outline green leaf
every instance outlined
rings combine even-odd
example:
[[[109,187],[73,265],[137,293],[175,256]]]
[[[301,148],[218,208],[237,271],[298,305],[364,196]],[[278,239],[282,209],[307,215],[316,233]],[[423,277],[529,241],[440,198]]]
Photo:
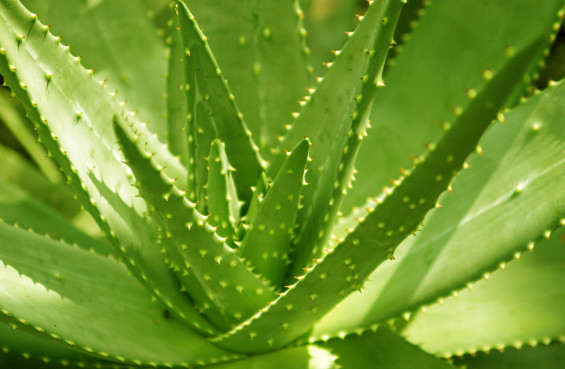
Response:
[[[169,36],[166,41],[169,47],[167,81],[167,97],[166,101],[167,109],[168,142],[170,151],[181,158],[181,161],[186,168],[191,168],[189,161],[187,107],[187,103],[185,87],[183,53],[184,48],[181,34],[176,30],[179,26],[178,19],[174,14],[173,9],[166,8],[166,13],[171,19],[169,27]],[[189,183],[188,187],[192,189],[196,188],[189,178]]]
[[[153,303],[151,296],[128,272],[124,266],[111,259],[4,224],[0,222],[0,286],[1,315],[3,319],[49,339],[59,341],[79,351],[119,361],[157,365],[187,365],[231,358],[235,356],[210,344],[199,334],[189,329],[174,318],[165,318],[163,304]]]
[[[291,347],[260,355],[256,355],[229,363],[225,364],[221,364],[213,367],[213,369],[263,369],[267,368],[272,369],[338,369],[334,364],[334,358],[328,350],[314,345],[302,345],[304,346]]]
[[[363,206],[367,199],[378,195],[378,189],[390,185],[390,180],[399,176],[399,168],[411,168],[410,155],[417,156],[424,152],[424,144],[435,141],[443,133],[439,123],[452,121],[454,111],[465,110],[469,103],[468,92],[479,92],[486,87],[481,74],[483,70],[500,68],[505,62],[508,51],[521,49],[535,40],[543,38],[547,49],[561,23],[557,12],[564,6],[561,0],[546,1],[539,3],[526,0],[519,0],[502,3],[496,0],[483,0],[479,7],[475,1],[464,0],[460,1],[430,1],[402,46],[402,51],[396,48],[396,54],[384,78],[387,88],[378,91],[371,114],[372,128],[360,151],[356,164],[357,173],[354,188],[345,199],[342,211],[347,215],[354,206]],[[532,57],[528,71],[537,69],[544,52],[543,47]],[[515,86],[518,95],[523,93],[525,89],[523,80]]]
[[[192,123],[196,131],[202,130],[204,137],[195,137],[197,143],[201,141],[201,146],[208,150],[213,139],[218,138],[226,144],[226,150],[231,164],[236,170],[234,176],[240,200],[247,201],[251,196],[251,187],[255,185],[262,170],[262,165],[257,148],[251,139],[251,134],[245,125],[243,118],[236,105],[234,96],[230,91],[209,47],[205,38],[191,13],[183,2],[179,0],[177,8],[185,50],[185,77],[188,84],[189,112],[194,115]],[[196,160],[200,160],[208,156],[208,152],[198,150]]]
[[[155,234],[140,214],[144,211],[144,204],[136,197],[137,191],[130,186],[131,176],[126,172],[120,155],[116,153],[115,140],[111,124],[113,114],[125,114],[124,108],[106,91],[65,47],[60,43],[61,39],[49,33],[49,27],[41,24],[36,14],[29,13],[17,0],[0,2],[0,73],[4,76],[6,83],[24,106],[28,115],[35,125],[40,139],[58,162],[74,189],[78,198],[109,238],[115,248],[125,259],[131,271],[176,313],[192,325],[196,317],[187,298],[179,291],[174,276],[168,269],[154,241]],[[179,186],[185,187],[187,175],[181,164],[147,131],[145,126],[132,119],[135,132],[142,136],[146,149],[155,152],[156,158],[172,178],[178,178]],[[204,332],[205,322],[200,321],[200,325]]]
[[[139,146],[127,136],[120,124],[115,124],[116,133],[128,163],[135,175],[143,198],[148,202],[152,219],[158,223],[167,237],[168,242],[164,243],[167,251],[176,260],[182,260],[182,264],[174,266],[179,269],[190,269],[201,284],[195,288],[202,288],[209,298],[224,316],[240,321],[248,318],[274,298],[271,288],[256,275],[248,269],[236,253],[214,231],[205,219],[185,197],[183,192],[178,190],[170,179],[163,178],[163,174],[155,166],[150,155],[139,151]],[[190,293],[192,285],[185,285],[186,290]],[[230,327],[220,327],[225,330]]]
[[[25,120],[24,115],[18,108],[15,100],[9,101],[5,90],[1,88],[0,93],[0,119],[6,126],[31,157],[47,178],[54,182],[61,182],[62,178],[57,166],[51,159],[47,157],[45,148],[38,144],[36,139],[33,135],[32,130],[33,125],[29,121]]]
[[[107,80],[109,91],[117,91],[117,96],[120,101],[127,100],[127,109],[137,112],[138,120],[148,122],[148,126],[152,132],[157,133],[165,140],[167,132],[164,116],[166,108],[162,97],[165,93],[165,80],[162,75],[166,65],[165,59],[166,49],[157,34],[157,30],[152,21],[147,15],[146,8],[141,0],[121,1],[84,1],[78,2],[74,0],[21,0],[24,6],[39,14],[39,20],[44,24],[53,24],[51,31],[55,34],[62,34],[66,44],[72,44],[73,54],[81,56],[81,61],[88,69],[94,69],[94,76],[99,80]]]
[[[305,33],[301,23],[302,13],[296,0],[268,1],[223,1],[219,7],[217,3],[204,0],[193,0],[188,3],[190,9],[209,38],[209,45],[229,84],[231,90],[237,98],[237,103],[256,142],[259,146],[263,157],[270,159],[273,154],[269,150],[279,145],[277,138],[285,133],[284,126],[292,119],[289,113],[298,109],[297,101],[306,93],[310,77],[307,62],[307,49],[304,44]]]
[[[24,367],[23,362],[32,358],[45,360],[57,363],[61,361],[78,362],[100,361],[100,359],[94,357],[68,348],[65,344],[57,341],[50,341],[45,339],[40,335],[26,332],[22,329],[12,327],[8,324],[0,323],[0,357],[2,352],[6,354],[10,353],[13,355],[5,355],[4,359],[23,364],[19,366],[14,365],[8,366],[5,362],[3,367],[11,367],[17,368]],[[3,363],[0,358],[0,368]]]
[[[218,140],[212,142],[208,159],[209,167],[208,171],[207,192],[207,197],[206,202],[208,206],[208,212],[210,215],[209,221],[212,226],[218,226],[216,233],[222,237],[231,237],[239,223],[240,217],[240,210],[241,204],[238,200],[237,194],[233,178],[233,169],[229,163],[226,155],[224,143]]]
[[[0,180],[0,218],[5,222],[12,225],[16,224],[20,227],[26,229],[31,229],[35,232],[55,239],[59,239],[69,244],[74,244],[87,250],[91,250],[102,255],[109,255],[111,252],[109,245],[82,232],[70,224],[69,221],[50,208],[42,204],[41,201],[28,195],[23,191],[11,185]]]
[[[42,202],[54,209],[61,215],[69,219],[71,219],[76,216],[80,209],[80,205],[77,201],[73,201],[74,194],[70,187],[60,184],[51,182],[35,168],[32,164],[17,153],[5,147],[0,146],[0,156],[2,160],[3,169],[0,173],[0,180],[17,187],[28,194],[38,199],[40,198]]]
[[[460,291],[457,298],[449,298],[441,305],[437,304],[429,307],[424,314],[420,314],[413,319],[403,331],[410,341],[421,344],[425,350],[446,356],[510,346],[520,347],[527,344],[535,344],[559,339],[565,335],[565,319],[561,310],[555,307],[565,305],[565,275],[564,271],[565,259],[565,229],[563,227],[547,241],[543,241],[534,249],[532,254],[523,254],[519,261],[510,263],[505,269],[493,273],[487,281],[480,281],[473,285],[471,290]]]
[[[296,214],[298,210],[301,193],[304,183],[305,166],[307,161],[310,144],[308,140],[304,138],[289,155],[260,205],[252,223],[249,227],[240,248],[240,255],[248,261],[255,272],[263,276],[277,289],[281,287],[288,262],[288,257],[290,242],[294,232]]]
[[[459,366],[464,366],[468,369],[517,369],[526,368],[549,369],[559,369],[565,361],[565,346],[561,341],[547,346],[543,345],[538,345],[534,347],[527,346],[517,349],[512,347],[504,349],[504,351],[479,352],[473,355],[466,355],[462,358],[454,358],[454,363]]]
[[[565,130],[562,123],[565,118],[565,111],[559,102],[565,97],[565,86],[560,84],[536,96],[505,115],[505,124],[497,123],[489,130],[480,144],[483,154],[474,154],[468,159],[469,169],[460,173],[452,183],[453,194],[446,193],[439,201],[443,207],[431,213],[417,237],[408,239],[399,248],[394,262],[385,263],[371,275],[363,293],[351,296],[323,319],[316,328],[314,336],[337,333],[370,326],[415,310],[422,305],[434,302],[499,267],[500,263],[508,262],[530,247],[545,233],[555,228],[565,216],[565,193],[561,181],[565,173]],[[344,227],[350,227],[357,223],[354,219]],[[343,231],[339,238],[348,234]],[[361,218],[367,214],[358,214]]]
[[[366,3],[347,0],[301,0],[300,4],[305,14],[304,25],[308,33],[306,37],[309,48],[311,50],[309,59],[314,69],[314,75],[319,76],[324,74],[327,70],[324,63],[331,62],[335,57],[331,51],[341,49],[347,40],[346,32],[353,30],[358,21],[354,14],[363,14]]]
[[[362,80],[368,71],[369,64],[374,71],[364,80],[370,85],[380,80],[380,75],[391,41],[396,21],[403,3],[399,0],[374,1],[356,30],[351,36],[348,42],[341,51],[317,89],[308,98],[305,106],[284,139],[282,147],[287,150],[291,149],[304,137],[308,137],[313,143],[310,155],[314,161],[307,163],[309,171],[307,181],[312,185],[304,189],[304,206],[298,215],[298,230],[291,259],[293,263],[289,277],[299,274],[303,267],[310,266],[312,258],[320,257],[324,246],[323,242],[332,216],[330,212],[335,183],[338,179],[343,154],[348,142],[348,132],[353,128],[356,132],[358,127],[352,127],[357,106],[355,99],[365,105],[361,100],[366,98],[369,110],[372,102],[372,96],[362,96]],[[359,130],[364,131],[364,124],[368,111],[358,111]],[[273,176],[280,166],[280,160],[269,167],[269,174]]]
[[[454,367],[444,361],[433,356],[419,348],[407,342],[387,329],[383,328],[379,328],[376,332],[368,331],[358,335],[353,334],[340,338],[335,338],[325,343],[324,346],[330,349],[331,352],[338,357],[336,363],[340,368],[371,369],[369,368],[390,369],[410,369],[414,368],[423,369],[448,369]]]
[[[434,207],[439,196],[447,188],[451,179],[463,165],[464,161],[503,104],[517,75],[522,74],[529,61],[529,56],[541,46],[539,41],[510,58],[506,66],[491,77],[488,87],[474,98],[469,108],[460,115],[442,139],[431,148],[426,158],[419,159],[413,171],[402,180],[390,195],[380,200],[381,204],[374,209],[347,237],[312,268],[274,302],[261,313],[245,324],[220,337],[217,341],[219,345],[235,350],[258,352],[287,344],[308,331],[315,323],[316,318],[325,314],[343,298],[355,290],[359,290],[370,273],[385,260],[391,257],[399,243],[414,232],[428,211]]]

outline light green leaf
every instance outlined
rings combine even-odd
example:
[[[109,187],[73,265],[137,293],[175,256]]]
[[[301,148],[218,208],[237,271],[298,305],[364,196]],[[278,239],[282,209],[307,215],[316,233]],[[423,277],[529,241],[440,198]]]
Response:
[[[310,74],[307,63],[307,49],[304,44],[304,32],[301,19],[303,15],[296,0],[264,1],[257,0],[212,2],[205,0],[191,0],[188,6],[209,39],[209,45],[221,68],[225,77],[229,82],[230,88],[236,97],[238,106],[245,117],[245,121],[253,135],[255,142],[259,145],[263,157],[270,159],[273,154],[270,150],[279,146],[277,137],[285,134],[284,126],[292,120],[290,113],[299,109],[297,101],[303,97],[310,82]]]
[[[230,358],[235,356],[210,344],[199,334],[191,330],[174,318],[166,318],[163,314],[164,305],[152,302],[151,296],[128,272],[124,266],[111,259],[4,224],[0,223],[0,310],[4,320],[40,334],[45,338],[60,341],[79,351],[126,362],[166,365],[186,365]]]
[[[215,232],[222,237],[228,237],[232,236],[239,223],[241,204],[238,200],[237,194],[233,178],[233,169],[228,161],[225,150],[225,144],[218,140],[212,142],[208,159],[208,166],[207,197],[208,213],[211,215],[209,221],[211,225],[220,227]]]
[[[524,345],[551,341],[565,337],[565,318],[559,307],[565,305],[565,234],[565,228],[562,228],[547,241],[542,242],[530,253],[523,254],[519,261],[510,263],[507,267],[492,274],[488,281],[482,280],[473,285],[471,290],[459,291],[458,298],[447,298],[442,305],[436,304],[429,307],[426,312],[418,315],[410,322],[403,332],[410,341],[421,345],[427,351],[445,356],[511,346],[520,347]]]
[[[61,39],[49,33],[49,27],[40,23],[37,15],[29,12],[16,0],[0,2],[0,73],[4,76],[6,83],[24,106],[28,115],[36,126],[39,137],[59,164],[73,187],[79,200],[90,213],[109,238],[116,250],[123,255],[133,273],[181,317],[193,314],[189,301],[178,289],[174,276],[168,269],[154,241],[155,234],[140,214],[144,211],[144,204],[136,197],[137,191],[130,186],[131,178],[122,162],[123,158],[118,154],[111,123],[113,114],[127,114],[123,107],[93,77],[70,52],[70,48],[61,45]],[[178,178],[179,186],[185,187],[187,175],[181,164],[147,131],[146,127],[130,117],[136,134],[142,135],[145,148],[155,153],[156,158],[172,178]]]
[[[304,184],[305,166],[307,161],[310,144],[308,140],[304,138],[288,156],[260,205],[252,223],[249,227],[239,250],[241,256],[249,262],[255,272],[263,276],[276,288],[281,288],[287,265],[289,261],[288,256],[291,239],[294,233],[296,215],[298,210],[301,193]]]
[[[423,369],[448,369],[454,367],[444,361],[433,356],[419,348],[407,342],[387,329],[383,328],[379,328],[376,332],[368,331],[358,335],[354,334],[341,338],[334,338],[323,345],[330,349],[331,353],[337,356],[336,364],[341,368],[348,369],[370,369],[374,368],[385,369],[410,369],[414,368]]]
[[[150,154],[139,151],[139,145],[125,133],[120,124],[115,124],[116,133],[128,163],[136,177],[142,196],[148,203],[152,219],[159,224],[163,233],[167,235],[167,239],[162,243],[165,249],[176,262],[174,267],[181,276],[187,272],[193,273],[199,282],[197,286],[189,284],[183,286],[190,293],[192,289],[203,290],[224,317],[229,317],[228,322],[237,322],[248,318],[274,298],[274,294],[271,287],[250,270],[236,253],[215,233],[214,229],[196,209],[195,204],[191,203],[184,197],[184,193],[178,190],[170,179],[164,178],[153,162]],[[229,324],[219,328],[225,330],[230,328]]]
[[[99,80],[106,80],[109,91],[117,91],[117,96],[120,101],[127,100],[127,108],[131,111],[135,111],[139,120],[148,122],[149,129],[166,139],[167,131],[164,116],[166,110],[163,98],[165,91],[165,80],[162,72],[166,70],[166,49],[157,34],[157,30],[152,21],[147,15],[146,7],[141,0],[115,1],[38,0],[22,0],[23,5],[32,11],[39,13],[39,20],[44,24],[52,24],[52,33],[64,35],[63,39],[66,44],[72,44],[73,54],[81,56],[81,61],[86,68],[93,69],[95,78]]]
[[[496,0],[485,0],[478,3],[472,0],[456,1],[430,1],[409,36],[402,46],[402,51],[398,50],[384,78],[387,88],[379,90],[371,114],[372,127],[360,151],[356,164],[357,173],[354,188],[347,196],[342,210],[346,214],[350,212],[353,206],[362,206],[368,198],[377,196],[380,188],[390,185],[390,180],[400,176],[399,168],[411,168],[410,155],[417,156],[423,153],[425,144],[436,140],[441,133],[440,123],[452,121],[454,111],[465,108],[469,103],[468,94],[482,90],[485,85],[482,81],[482,71],[500,68],[505,61],[507,52],[513,49],[520,50],[534,40],[543,38],[547,49],[560,23],[557,12],[564,6],[561,0],[534,2],[527,0],[504,2]],[[538,68],[537,64],[543,57],[543,47],[531,59],[530,71]],[[524,93],[524,81],[517,85],[518,94]]]
[[[400,0],[373,1],[359,25],[337,57],[318,87],[306,100],[305,105],[284,139],[282,148],[289,151],[304,137],[308,137],[313,144],[310,155],[313,160],[307,164],[308,172],[307,181],[312,185],[303,189],[304,206],[298,214],[298,223],[300,227],[297,231],[292,261],[290,276],[299,275],[302,268],[310,266],[312,259],[320,257],[324,247],[323,242],[331,216],[330,212],[335,181],[339,181],[340,164],[348,143],[348,132],[353,129],[357,132],[357,127],[352,127],[357,107],[356,101],[367,98],[367,111],[357,111],[359,130],[364,131],[365,121],[374,96],[362,96],[362,82],[365,77],[368,85],[381,81],[380,76],[391,42],[396,22],[403,4]],[[268,174],[274,176],[279,168],[284,152],[269,168]],[[370,64],[374,70],[371,76],[366,76]]]
[[[251,139],[251,134],[244,123],[243,118],[236,105],[234,96],[229,89],[218,65],[194,17],[183,2],[179,0],[177,8],[182,37],[184,43],[185,77],[188,89],[188,112],[193,115],[191,123],[195,141],[204,150],[197,150],[194,160],[202,163],[200,168],[196,166],[198,172],[203,178],[198,183],[199,187],[204,184],[207,176],[201,174],[207,164],[204,158],[208,156],[210,144],[213,139],[218,138],[225,143],[228,156],[231,164],[236,170],[234,177],[238,191],[239,197],[242,201],[248,201],[251,196],[251,187],[255,185],[262,170],[262,160],[259,156],[258,149]]]
[[[415,310],[422,305],[431,303],[461,288],[468,282],[482,278],[483,274],[498,268],[500,263],[509,261],[528,248],[546,232],[555,228],[565,216],[565,190],[561,184],[565,171],[565,129],[562,123],[565,118],[565,111],[560,103],[565,93],[565,85],[559,84],[506,114],[505,124],[496,123],[480,142],[484,155],[474,154],[468,159],[469,169],[460,173],[452,183],[453,194],[446,193],[439,201],[443,207],[431,213],[417,237],[408,239],[398,249],[395,261],[385,263],[370,276],[362,293],[351,296],[323,319],[316,328],[314,335],[333,334],[373,325]]]
[[[513,347],[507,348],[502,352],[495,350],[488,352],[479,352],[473,355],[466,355],[462,358],[454,358],[455,365],[464,366],[468,369],[521,369],[525,368],[548,369],[560,369],[565,359],[565,346],[562,342],[558,342],[548,345],[538,345],[534,347],[527,346],[517,349]]]
[[[489,86],[474,98],[469,108],[458,117],[442,139],[432,147],[426,157],[420,159],[411,173],[406,176],[388,196],[379,200],[380,204],[348,234],[344,241],[332,250],[312,268],[293,285],[256,317],[219,338],[218,343],[223,346],[235,350],[258,352],[287,344],[305,333],[315,324],[316,318],[325,314],[351,292],[361,289],[367,277],[384,261],[392,256],[398,244],[415,231],[428,211],[434,207],[440,194],[447,189],[451,179],[462,167],[467,156],[473,149],[508,96],[509,89],[516,81],[516,75],[521,75],[528,64],[530,55],[541,46],[538,41],[511,57],[505,66],[489,80]]]
[[[52,238],[61,240],[69,244],[75,244],[79,247],[94,251],[102,255],[109,255],[112,251],[109,245],[84,233],[69,223],[69,221],[47,206],[43,205],[41,201],[30,196],[20,189],[0,180],[0,219],[9,224],[15,224],[24,229],[30,229],[37,233],[45,235]]]

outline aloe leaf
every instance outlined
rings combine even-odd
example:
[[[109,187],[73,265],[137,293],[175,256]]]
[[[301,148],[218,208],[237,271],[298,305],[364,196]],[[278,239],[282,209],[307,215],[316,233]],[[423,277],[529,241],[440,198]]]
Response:
[[[163,314],[164,305],[152,302],[152,297],[128,272],[124,266],[111,259],[40,236],[34,233],[0,223],[0,245],[1,313],[3,319],[49,339],[59,341],[76,350],[117,361],[154,365],[187,365],[230,358],[235,356],[210,344],[199,334],[189,329],[173,317],[166,318]],[[96,321],[92,320],[92,311],[96,311]]]
[[[196,109],[191,110],[190,105],[195,103],[189,100],[189,113],[195,114],[193,125],[196,130],[203,129],[204,138],[196,137],[197,143],[200,139],[202,146],[209,150],[211,139],[218,138],[226,144],[226,151],[235,170],[234,176],[240,199],[247,201],[251,195],[251,187],[255,185],[262,170],[261,160],[259,156],[258,149],[251,139],[251,134],[246,127],[241,114],[235,104],[235,99],[228,86],[212,54],[205,38],[191,13],[183,2],[179,0],[177,9],[185,53],[183,57],[185,61],[185,76],[189,91],[188,97],[194,94]],[[202,156],[207,157],[207,153],[199,151],[195,160],[201,160]]]
[[[305,33],[301,23],[302,13],[296,0],[268,2],[254,0],[250,1],[222,2],[220,7],[210,1],[196,0],[188,3],[190,9],[209,38],[209,45],[220,66],[237,100],[238,105],[255,140],[261,149],[262,156],[269,159],[273,154],[268,150],[279,145],[276,137],[284,135],[284,126],[291,119],[290,113],[298,108],[297,101],[302,98],[309,83],[310,76],[307,63],[307,49],[304,44]]]
[[[39,336],[24,331],[20,329],[5,323],[0,323],[0,353],[13,353],[14,361],[17,357],[26,358],[46,358],[50,361],[58,361],[65,360],[70,362],[89,361],[100,361],[92,356],[84,354],[69,348],[59,342],[54,342],[43,339]],[[4,364],[0,358],[0,365]],[[20,368],[21,367],[13,365],[12,367]]]
[[[399,168],[411,168],[410,155],[417,156],[424,152],[424,144],[435,141],[442,131],[439,123],[452,121],[454,111],[464,110],[469,103],[468,92],[471,88],[478,92],[487,86],[482,82],[481,70],[497,68],[506,60],[505,51],[509,45],[518,50],[537,39],[544,38],[547,49],[560,24],[558,12],[563,6],[562,0],[546,1],[539,4],[526,0],[521,0],[503,4],[495,0],[482,1],[480,7],[474,1],[432,1],[423,9],[423,13],[410,33],[410,38],[401,45],[402,51],[397,50],[393,62],[384,77],[387,88],[378,91],[371,115],[373,129],[368,131],[368,137],[361,149],[356,164],[357,173],[354,188],[345,199],[342,210],[346,215],[355,206],[362,206],[368,198],[377,196],[380,188],[390,185],[390,180],[399,176]],[[536,70],[545,50],[541,49],[532,59],[528,71]],[[524,81],[515,87],[518,94],[524,93]],[[475,30],[480,24],[481,32]]]
[[[565,319],[560,310],[554,308],[565,303],[565,275],[562,268],[565,263],[565,228],[562,228],[547,241],[542,242],[534,249],[532,254],[524,254],[519,261],[510,263],[505,269],[492,274],[488,281],[480,281],[473,285],[471,290],[460,291],[457,298],[449,298],[441,305],[432,305],[423,313],[416,316],[403,331],[410,341],[421,344],[425,350],[445,356],[494,348],[510,346],[520,347],[527,344],[556,340],[565,335]]]
[[[455,365],[461,366],[465,365],[466,369],[496,369],[503,368],[512,369],[527,368],[550,369],[556,369],[560,367],[565,360],[565,345],[561,342],[546,345],[537,345],[533,347],[527,346],[516,348],[513,347],[505,348],[503,352],[496,350],[488,352],[478,352],[471,357],[471,355],[466,355],[462,358],[454,358]]]
[[[357,23],[357,19],[353,14],[363,14],[365,3],[347,0],[300,0],[300,4],[305,13],[304,22],[304,26],[307,31],[307,44],[311,50],[309,58],[316,76],[323,75],[327,70],[323,63],[331,62],[335,57],[331,51],[338,50],[344,45],[347,40],[346,32],[352,31]]]
[[[495,124],[480,143],[483,154],[473,154],[468,160],[469,169],[460,173],[452,183],[453,194],[447,193],[438,201],[443,207],[431,213],[418,237],[407,239],[399,249],[394,262],[386,263],[371,275],[363,293],[352,295],[318,323],[314,335],[332,334],[370,326],[415,310],[464,287],[469,282],[475,281],[516,257],[557,226],[565,215],[562,205],[565,198],[562,179],[565,174],[565,131],[562,124],[565,112],[558,102],[564,98],[565,86],[558,84],[505,114],[505,124]],[[357,223],[354,219],[347,228]],[[544,194],[544,199],[540,202],[540,194]]]
[[[343,338],[335,338],[322,345],[329,348],[332,353],[337,356],[336,364],[343,368],[352,368],[367,369],[371,368],[388,369],[409,369],[413,368],[426,369],[445,369],[454,368],[453,366],[442,360],[435,357],[416,346],[407,342],[387,329],[383,328],[379,328],[376,332],[368,331],[358,335],[354,334],[346,336]]]
[[[283,149],[291,150],[302,137],[308,137],[313,143],[310,155],[314,161],[308,163],[308,181],[312,185],[304,189],[304,206],[298,215],[298,222],[301,226],[297,232],[292,259],[291,277],[310,264],[310,260],[321,255],[326,234],[325,230],[330,224],[334,184],[338,179],[344,149],[348,144],[348,134],[355,119],[356,99],[363,104],[365,109],[370,109],[372,96],[362,96],[362,80],[371,64],[371,76],[367,76],[366,84],[371,85],[380,80],[380,75],[391,41],[396,21],[402,6],[401,0],[374,1],[356,30],[351,36],[348,42],[341,51],[317,89],[312,94],[284,140]],[[359,130],[364,131],[364,124],[368,111],[358,111]],[[271,174],[275,173],[279,166],[276,162],[269,169]],[[350,154],[357,151],[353,147]]]
[[[0,146],[0,156],[2,160],[3,169],[0,173],[0,180],[17,187],[21,190],[36,198],[40,198],[42,202],[54,209],[61,215],[68,219],[72,219],[79,213],[80,207],[79,203],[73,200],[74,194],[70,188],[61,184],[51,182],[43,175],[30,163],[17,153],[5,147]]]
[[[0,91],[0,119],[21,144],[37,165],[49,180],[56,182],[61,182],[62,178],[57,166],[51,159],[47,157],[45,148],[37,144],[36,139],[32,133],[32,124],[24,119],[23,115],[17,108],[14,101],[8,101],[6,97],[5,91]]]
[[[228,237],[232,236],[239,223],[240,217],[240,209],[241,205],[238,199],[233,177],[233,169],[229,163],[226,155],[224,143],[218,140],[212,142],[208,159],[209,167],[208,172],[207,191],[208,197],[206,201],[210,216],[209,221],[212,226],[218,226],[216,233],[222,237]]]
[[[253,219],[255,219],[256,215],[261,203],[263,200],[265,195],[268,190],[268,181],[265,173],[263,172],[259,178],[257,184],[252,188],[253,192],[251,200],[248,208],[246,214],[242,217],[242,221],[249,225]]]
[[[181,161],[186,168],[190,168],[189,163],[187,107],[184,73],[184,63],[182,59],[184,47],[180,33],[176,31],[179,26],[177,17],[173,15],[173,10],[166,6],[167,14],[171,13],[171,23],[168,28],[170,33],[166,41],[169,47],[167,80],[167,97],[166,101],[167,113],[168,140],[170,152],[181,158]],[[189,181],[189,188],[195,188],[194,184]]]
[[[493,76],[489,75],[489,86],[475,97],[467,110],[460,115],[438,143],[431,146],[427,157],[419,159],[413,171],[399,182],[397,186],[345,239],[303,276],[296,277],[300,280],[266,309],[247,322],[217,339],[218,344],[231,349],[255,352],[281,346],[307,332],[315,323],[315,317],[324,315],[343,298],[355,290],[359,290],[370,273],[385,260],[391,257],[399,243],[414,232],[428,211],[434,208],[438,197],[447,188],[452,177],[462,168],[464,161],[503,104],[517,75],[523,73],[529,63],[529,57],[543,45],[539,40],[508,59],[507,64]]]
[[[164,116],[166,110],[163,98],[165,91],[165,80],[162,75],[166,69],[165,55],[166,49],[157,34],[157,30],[152,21],[147,15],[146,7],[140,0],[126,1],[77,2],[74,0],[22,0],[23,5],[39,14],[39,20],[44,24],[52,24],[52,33],[64,35],[64,43],[71,44],[75,55],[81,55],[83,65],[90,69],[94,69],[94,76],[99,80],[107,80],[107,85],[110,91],[117,91],[117,96],[120,101],[127,99],[127,106],[130,111],[137,112],[137,116],[140,121],[148,122],[148,126],[152,132],[157,133],[165,139],[167,132]]]
[[[250,357],[224,364],[214,366],[213,369],[261,369],[265,368],[274,369],[338,369],[334,364],[334,358],[328,350],[314,345],[301,345],[303,346],[291,347],[260,355],[255,355]]]
[[[308,140],[304,139],[289,154],[287,159],[279,171],[265,197],[259,207],[252,223],[249,227],[240,248],[240,254],[253,267],[255,272],[261,275],[277,288],[281,287],[287,265],[289,261],[288,257],[290,242],[294,232],[296,214],[298,210],[301,191],[304,184],[305,166],[307,161],[310,144]]]
[[[128,163],[135,175],[143,198],[148,202],[152,218],[162,226],[164,232],[171,235],[168,251],[174,255],[180,255],[184,260],[183,264],[194,273],[208,296],[225,316],[234,317],[238,320],[246,319],[273,299],[274,295],[269,286],[247,268],[237,254],[224,243],[224,239],[220,238],[206,220],[184,196],[171,182],[162,177],[162,173],[155,167],[150,155],[139,151],[139,146],[127,136],[119,124],[115,124],[116,133]],[[185,288],[190,292],[191,286],[186,284]],[[211,276],[221,276],[220,280]]]
[[[23,191],[0,180],[0,218],[5,222],[9,224],[16,224],[20,227],[26,229],[32,229],[35,233],[43,234],[49,237],[62,240],[69,244],[73,244],[103,255],[109,255],[111,252],[109,245],[97,239],[91,237],[85,234],[70,224],[69,221],[36,199],[30,196]]]
[[[40,23],[36,14],[29,13],[18,1],[11,0],[0,3],[0,70],[12,92],[17,95],[37,129],[39,137],[59,164],[76,192],[78,198],[109,238],[116,250],[123,256],[133,274],[166,303],[172,311],[194,327],[208,333],[213,330],[193,310],[187,298],[178,289],[174,275],[170,272],[154,242],[155,234],[141,215],[145,205],[136,198],[137,192],[130,185],[131,178],[125,170],[115,146],[111,125],[113,112],[121,115],[124,109],[69,52],[69,48],[61,45],[60,40],[49,33],[49,28]],[[179,178],[179,185],[186,184],[186,171],[156,139],[146,131],[146,127],[133,120],[134,130],[143,137],[146,148],[152,151],[170,176]]]

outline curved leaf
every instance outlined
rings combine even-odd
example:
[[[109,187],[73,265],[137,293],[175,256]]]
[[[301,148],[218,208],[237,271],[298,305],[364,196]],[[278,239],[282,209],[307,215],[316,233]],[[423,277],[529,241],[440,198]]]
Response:
[[[9,322],[25,328],[50,339],[58,340],[82,352],[126,362],[165,365],[186,365],[234,358],[233,354],[222,350],[209,343],[198,333],[191,330],[174,318],[166,318],[163,314],[164,305],[153,302],[151,296],[135,279],[130,276],[124,266],[111,259],[37,235],[33,233],[0,223],[0,302],[2,317]]]

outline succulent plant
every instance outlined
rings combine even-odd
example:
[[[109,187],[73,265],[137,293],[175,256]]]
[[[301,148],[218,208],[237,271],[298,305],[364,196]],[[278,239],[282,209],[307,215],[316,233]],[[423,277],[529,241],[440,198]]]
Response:
[[[1,149],[4,169],[0,176],[0,339],[4,367],[205,367],[227,369],[250,368],[407,368],[494,367],[535,362],[537,367],[557,368],[564,353],[565,243],[565,85],[555,82],[541,92],[533,87],[564,17],[563,1],[428,1],[405,4],[399,0],[372,0],[321,78],[308,61],[324,59],[327,51],[321,36],[335,34],[337,27],[321,20],[327,11],[340,18],[339,2],[285,0],[276,2],[226,1],[89,1],[1,0],[0,5],[0,72],[4,81],[0,119],[12,129],[36,166],[6,148]],[[30,120],[41,145],[35,145],[21,109]]]

